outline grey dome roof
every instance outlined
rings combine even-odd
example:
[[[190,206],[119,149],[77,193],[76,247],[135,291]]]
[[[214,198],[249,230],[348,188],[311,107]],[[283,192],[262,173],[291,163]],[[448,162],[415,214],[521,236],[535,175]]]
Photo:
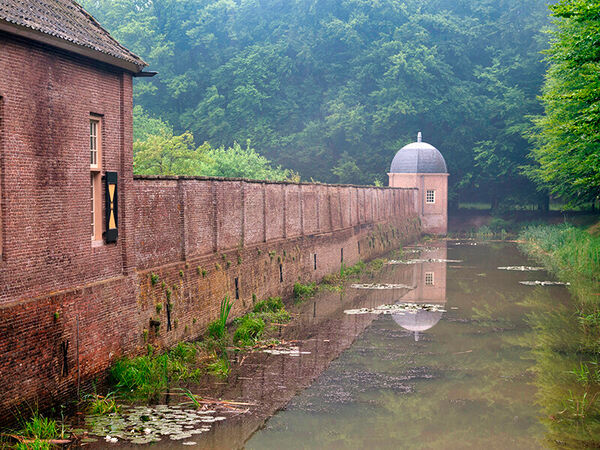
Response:
[[[433,146],[425,142],[421,142],[421,133],[419,133],[417,142],[412,143],[405,146],[397,152],[391,164],[390,173],[447,173],[447,167],[444,159],[441,153]]]

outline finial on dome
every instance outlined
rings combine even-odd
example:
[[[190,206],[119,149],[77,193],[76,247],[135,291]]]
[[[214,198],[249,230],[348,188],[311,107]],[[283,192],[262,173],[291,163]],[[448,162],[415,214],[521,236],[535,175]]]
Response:
[[[417,137],[417,142],[422,142],[422,134],[419,130]]]

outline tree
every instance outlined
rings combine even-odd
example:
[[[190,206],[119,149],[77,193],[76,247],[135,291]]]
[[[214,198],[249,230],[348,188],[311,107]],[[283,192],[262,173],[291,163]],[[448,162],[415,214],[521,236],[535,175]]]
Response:
[[[145,111],[141,105],[136,105],[133,109],[133,141],[143,141],[152,135],[157,136],[165,134],[173,134],[173,127],[159,118],[152,117]]]
[[[133,147],[134,173],[141,175],[200,175],[204,164],[211,163],[210,159],[206,156],[207,144],[194,149],[194,140],[192,134],[188,132],[175,136],[169,132],[165,131],[158,135],[149,135],[145,141],[135,141]]]
[[[250,146],[249,140],[245,149],[236,142],[230,149],[223,146],[216,148],[210,148],[206,142],[204,145],[207,159],[201,164],[199,174],[204,176],[233,177],[261,180],[284,181],[284,180],[299,181],[299,177],[291,171],[272,166],[269,160],[259,154]]]
[[[384,177],[395,152],[422,131],[424,139],[440,149],[448,161],[452,195],[491,197],[495,194],[518,196],[520,188],[534,192],[531,182],[518,170],[531,145],[519,134],[527,122],[524,116],[542,112],[536,100],[545,69],[540,53],[546,42],[541,30],[548,24],[546,0],[479,0],[467,1],[445,0],[186,0],[83,0],[84,6],[125,45],[142,56],[159,75],[150,79],[134,81],[135,101],[152,117],[159,117],[171,124],[176,135],[189,129],[197,139],[217,148],[250,139],[263,156],[277,164],[299,172],[304,178],[361,183]]]
[[[539,166],[530,168],[528,172],[541,188],[546,188],[556,195],[567,199],[574,205],[596,200],[600,192],[600,0],[562,0],[550,8],[555,19],[556,27],[552,34],[552,44],[548,54],[549,67],[543,89],[542,100],[545,114],[534,119],[536,131],[533,136],[536,146],[532,155]]]

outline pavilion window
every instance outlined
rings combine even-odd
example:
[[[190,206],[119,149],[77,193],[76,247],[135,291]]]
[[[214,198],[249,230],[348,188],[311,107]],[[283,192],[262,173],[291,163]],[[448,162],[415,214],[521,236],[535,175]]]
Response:
[[[426,203],[429,204],[434,204],[435,202],[435,190],[427,190],[426,193]]]
[[[434,285],[434,273],[432,272],[426,272],[425,275],[425,285]]]

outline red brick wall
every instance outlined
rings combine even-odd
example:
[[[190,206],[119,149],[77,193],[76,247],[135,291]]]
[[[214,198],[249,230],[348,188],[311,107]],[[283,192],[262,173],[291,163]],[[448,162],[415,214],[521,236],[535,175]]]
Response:
[[[133,274],[133,247],[130,236],[132,220],[132,83],[131,76],[87,60],[0,34],[0,235],[2,240],[0,262],[0,424],[11,418],[15,408],[25,402],[42,407],[65,398],[76,389],[78,360],[81,380],[85,383],[104,371],[115,357],[134,348],[138,344],[137,326],[139,311],[136,302],[138,285]],[[91,113],[102,115],[103,169],[119,172],[119,239],[117,244],[92,246],[90,225],[89,118]]]
[[[169,346],[179,341],[198,337],[210,322],[218,317],[220,301],[226,296],[235,301],[232,316],[239,315],[250,309],[255,300],[277,295],[290,296],[295,282],[318,281],[323,275],[340,270],[342,248],[346,265],[377,256],[417,236],[420,230],[414,211],[403,214],[402,203],[412,205],[412,190],[230,180],[181,177],[176,178],[137,177],[134,181],[134,196],[137,202],[135,226],[137,263],[140,294],[140,319],[136,327],[140,345],[147,343],[160,347]],[[184,239],[185,246],[181,253],[177,247],[182,243],[178,236],[201,236],[200,241],[208,241],[211,235],[219,245],[216,252],[208,245],[195,245],[194,239]],[[368,222],[358,220],[374,212],[381,220]],[[160,324],[158,332],[149,325],[151,321]],[[239,299],[235,299],[235,281],[237,277]],[[386,205],[387,201],[400,203],[397,208]],[[314,270],[314,254],[317,254],[317,270]],[[168,302],[172,304],[169,317],[166,310]],[[155,199],[162,196],[166,199],[158,204]],[[152,221],[144,218],[152,210]],[[280,282],[280,264],[283,278]]]
[[[149,343],[162,348],[181,340],[197,338],[217,315],[223,296],[235,299],[237,278],[239,298],[234,301],[233,317],[247,311],[255,300],[278,295],[289,296],[296,281],[309,282],[340,269],[342,248],[346,265],[375,256],[419,234],[412,190],[192,178],[132,178],[131,76],[86,60],[0,35],[0,222],[2,245],[0,261],[0,423],[10,419],[15,409],[27,403],[45,407],[73,396],[79,379],[85,389],[96,376],[102,377],[113,360],[119,356],[141,354]],[[119,172],[119,238],[117,244],[93,246],[90,239],[89,113],[102,114],[103,169]],[[157,330],[150,327],[150,320],[161,322]],[[391,200],[404,208],[390,208]],[[167,318],[167,303],[173,305]],[[152,284],[152,274],[160,281]]]
[[[128,198],[120,195],[120,222],[123,232],[117,244],[92,247],[90,236],[89,113],[102,114],[103,169],[119,172],[119,193],[128,192],[127,186],[131,181],[131,77],[118,72],[102,70],[92,64],[1,36],[0,43],[0,96],[2,100],[1,137],[0,141],[2,230],[3,239],[0,266],[0,305],[121,275],[127,266],[126,231],[129,222],[123,219],[130,205]]]

